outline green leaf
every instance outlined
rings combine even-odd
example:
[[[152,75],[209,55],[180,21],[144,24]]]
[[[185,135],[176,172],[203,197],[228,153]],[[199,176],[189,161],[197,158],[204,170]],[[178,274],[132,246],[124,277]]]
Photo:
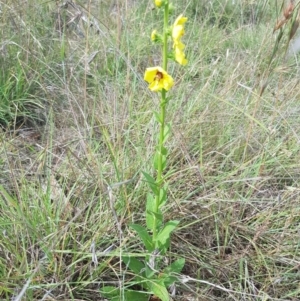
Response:
[[[148,185],[154,194],[157,195],[159,187],[158,186],[154,178],[147,173],[146,172],[142,172],[146,180]]]
[[[164,206],[167,200],[167,191],[165,187],[161,187],[163,188],[160,188],[160,192],[159,207],[160,207]]]
[[[131,224],[130,227],[135,230],[141,239],[143,241],[144,245],[148,251],[152,252],[154,250],[154,246],[152,240],[152,239],[149,234],[148,235],[147,229],[140,225],[136,224]]]
[[[153,230],[154,224],[155,219],[156,221],[156,227],[159,229],[163,221],[163,216],[160,209],[158,213],[153,211],[147,210],[146,213],[146,220],[148,217],[149,221],[149,225],[153,226],[148,230]],[[151,217],[152,219],[149,218]],[[152,221],[152,225],[151,223]]]
[[[161,150],[158,146],[157,148],[154,155],[153,163],[155,170],[158,170],[158,165],[160,154],[162,157],[162,169],[164,170],[166,166],[167,158],[168,149],[163,146],[162,146]]]
[[[155,217],[154,216],[152,213],[155,209],[155,198],[152,194],[148,193],[147,195],[146,210],[146,224],[149,230],[153,230],[154,220]]]
[[[151,291],[154,292],[152,293],[163,301],[169,301],[170,299],[168,292],[163,282],[161,281],[159,282],[151,282]]]
[[[143,292],[131,290],[125,290],[124,295],[124,299],[127,301],[147,301],[149,298],[149,294]]]
[[[179,274],[182,270],[184,266],[185,262],[185,259],[183,258],[179,258],[170,265],[166,267],[163,271],[164,276],[165,275],[164,279],[164,283],[166,287],[170,286],[171,285],[178,280],[178,277],[175,275],[173,275],[174,273]]]
[[[168,287],[177,282],[178,281],[178,277],[176,276],[171,275],[169,276],[165,276],[164,279],[164,284],[167,288]]]
[[[162,170],[165,170],[167,162],[167,157],[166,156],[162,156]]]
[[[154,111],[153,113],[157,122],[161,124],[162,122],[160,114],[158,112]]]
[[[149,299],[149,295],[145,292],[133,290],[126,290],[123,292],[120,291],[120,288],[118,288],[111,286],[106,286],[101,289],[100,290],[101,295],[106,298],[110,299],[112,301],[146,301]]]
[[[108,298],[112,298],[116,296],[119,296],[119,292],[120,294],[119,288],[117,288],[113,286],[105,286],[100,289],[101,296],[102,295],[104,296],[102,297]]]
[[[156,273],[156,271],[155,270],[151,268],[147,265],[145,268],[145,276],[148,280],[152,278],[153,278],[153,277]],[[149,284],[149,281],[148,282]]]
[[[165,143],[169,136],[171,131],[171,127],[170,124],[166,124],[164,130],[163,143]]]
[[[123,261],[135,275],[133,279],[131,279],[131,283],[133,283],[137,284],[143,288],[144,289],[149,290],[149,285],[147,279],[146,280],[147,275],[147,271],[148,265],[141,261],[133,257],[125,256],[123,256],[122,259]]]
[[[153,166],[155,170],[158,170],[158,164],[159,158],[159,154],[158,150],[157,150],[154,155],[153,162]]]
[[[173,220],[175,221],[171,221],[167,222],[163,228],[159,233],[157,237],[157,239],[158,243],[165,247],[168,247],[171,233],[177,226],[179,223],[179,221]]]
[[[130,270],[134,272],[135,274],[140,275],[138,274],[143,275],[143,273],[142,272],[145,267],[144,263],[133,257],[126,256],[122,256],[122,259],[124,263],[128,266]]]
[[[185,264],[185,260],[184,258],[180,258],[176,260],[170,265],[164,269],[164,273],[168,274],[173,273],[180,273],[182,270]]]
[[[168,151],[166,147],[162,146],[161,152],[163,156],[167,156]]]
[[[145,293],[147,292],[142,292],[131,290],[125,290],[124,295],[124,299],[121,301],[145,301],[149,300],[149,294]]]

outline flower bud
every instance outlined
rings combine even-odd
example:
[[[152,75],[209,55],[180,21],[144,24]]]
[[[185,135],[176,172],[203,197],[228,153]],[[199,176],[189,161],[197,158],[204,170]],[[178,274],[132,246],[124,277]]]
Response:
[[[163,3],[163,0],[156,0],[154,1],[156,6],[159,7],[161,7]]]

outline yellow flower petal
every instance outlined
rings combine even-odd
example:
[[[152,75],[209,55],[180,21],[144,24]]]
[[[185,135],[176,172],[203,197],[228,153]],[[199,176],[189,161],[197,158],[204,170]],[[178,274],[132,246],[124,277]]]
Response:
[[[156,6],[159,7],[163,6],[162,5],[162,0],[156,0],[154,1]]]
[[[187,17],[183,17],[183,14],[180,14],[177,18],[174,23],[174,26],[181,25],[183,25],[188,19]]]
[[[174,81],[172,77],[162,68],[158,66],[156,67],[147,68],[145,72],[144,79],[146,81],[149,83],[149,88],[150,90],[155,92],[160,91],[164,88],[167,92],[174,84]]]
[[[178,16],[173,25],[172,30],[172,36],[174,43],[179,42],[180,42],[180,38],[184,35],[185,31],[184,30],[184,24],[187,20],[187,19],[185,16],[184,18],[182,14]]]
[[[174,26],[172,30],[172,37],[174,41],[179,41],[179,40],[184,34],[184,27],[181,25],[176,25],[178,26]]]
[[[175,52],[174,50],[175,56],[176,63],[177,62],[181,65],[185,66],[187,63],[188,62],[186,58],[185,59],[185,54],[182,50],[181,48],[177,47],[175,47]]]
[[[173,45],[174,50],[176,48],[180,48],[178,49],[183,50],[185,48],[185,44],[184,44],[179,40],[180,41],[175,41]]]
[[[152,68],[147,68],[145,72],[144,79],[146,81],[149,83],[153,82],[156,75],[158,71],[163,68],[157,67],[150,67]],[[157,68],[160,68],[160,69],[159,69]]]

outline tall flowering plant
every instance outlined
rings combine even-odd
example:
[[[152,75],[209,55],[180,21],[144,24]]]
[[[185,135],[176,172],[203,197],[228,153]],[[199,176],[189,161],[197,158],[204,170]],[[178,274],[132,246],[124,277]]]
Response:
[[[146,172],[142,172],[149,187],[149,191],[146,202],[146,226],[135,224],[130,225],[133,230],[137,233],[143,244],[146,250],[144,257],[127,256],[123,256],[122,260],[134,275],[130,285],[125,289],[117,289],[110,287],[106,287],[104,295],[112,300],[135,300],[144,301],[149,300],[149,295],[156,297],[163,301],[170,301],[169,293],[175,294],[175,284],[182,269],[185,263],[184,258],[179,258],[170,264],[166,264],[164,256],[170,245],[171,234],[180,222],[176,220],[164,221],[162,208],[167,203],[167,185],[166,176],[164,172],[166,168],[168,151],[165,144],[170,134],[170,126],[166,121],[167,106],[170,100],[167,96],[168,91],[174,86],[174,81],[171,75],[168,74],[167,67],[169,59],[176,61],[179,64],[185,66],[187,61],[184,51],[186,46],[182,41],[185,32],[184,28],[187,18],[180,14],[171,26],[169,24],[169,18],[171,5],[170,0],[154,0],[155,6],[163,12],[164,24],[161,30],[154,29],[150,37],[153,42],[158,43],[162,46],[162,66],[150,67],[146,69],[144,76],[144,80],[149,83],[149,89],[154,92],[160,93],[161,98],[159,104],[159,110],[154,112],[155,118],[159,125],[158,141],[155,152],[153,162],[155,177]],[[139,289],[135,289],[138,285]]]
[[[167,200],[167,184],[164,178],[163,173],[166,167],[168,150],[164,145],[170,133],[170,125],[166,123],[166,113],[167,105],[170,100],[167,96],[167,92],[174,86],[174,80],[167,72],[167,67],[168,59],[172,59],[183,66],[187,64],[187,60],[184,53],[185,45],[181,40],[185,32],[184,25],[188,19],[181,14],[178,16],[173,25],[169,27],[169,11],[171,4],[169,0],[155,0],[155,6],[164,10],[164,26],[161,34],[156,29],[152,32],[151,37],[152,41],[162,44],[163,66],[150,67],[146,69],[144,78],[149,84],[150,91],[161,93],[160,108],[159,112],[153,112],[160,127],[158,143],[154,157],[154,168],[156,172],[156,179],[145,172],[143,173],[151,191],[147,197],[146,223],[148,230],[152,232],[151,243],[151,249],[159,250],[160,254],[165,252],[169,245],[170,235],[177,225],[179,221],[170,221],[164,224],[161,209]],[[171,52],[169,49],[169,39],[172,43],[172,47]]]

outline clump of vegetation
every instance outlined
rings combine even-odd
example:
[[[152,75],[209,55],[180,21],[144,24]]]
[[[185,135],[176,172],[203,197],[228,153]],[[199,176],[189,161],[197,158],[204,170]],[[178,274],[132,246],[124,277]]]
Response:
[[[299,20],[299,4],[294,1],[220,1],[174,1],[174,9],[169,19],[173,22],[181,14],[187,17],[184,39],[184,57],[189,62],[183,67],[170,60],[167,72],[174,79],[174,86],[168,92],[167,120],[172,120],[170,136],[163,141],[168,155],[163,178],[168,185],[156,187],[157,169],[152,173],[153,155],[157,150],[157,134],[162,120],[153,114],[161,101],[159,94],[151,92],[143,78],[145,68],[163,65],[159,43],[154,46],[149,37],[153,29],[164,28],[155,1],[92,1],[27,1],[21,4],[15,0],[0,3],[0,124],[0,280],[0,300],[100,300],[109,295],[105,288],[115,288],[118,300],[142,295],[152,301],[157,297],[187,300],[297,300],[299,293],[298,251],[299,189],[299,100],[297,51],[291,51],[290,45],[296,43]],[[151,217],[164,218],[161,228],[169,221],[179,221],[168,233],[170,240],[163,252],[156,254],[157,247],[147,250],[137,233],[143,227],[152,239]],[[159,189],[169,198],[156,214],[152,208],[145,212],[146,197],[152,201]],[[174,278],[159,282],[167,272]],[[150,259],[157,260],[155,266],[148,266]],[[161,294],[152,287],[158,282]],[[172,290],[167,286],[176,283]]]

